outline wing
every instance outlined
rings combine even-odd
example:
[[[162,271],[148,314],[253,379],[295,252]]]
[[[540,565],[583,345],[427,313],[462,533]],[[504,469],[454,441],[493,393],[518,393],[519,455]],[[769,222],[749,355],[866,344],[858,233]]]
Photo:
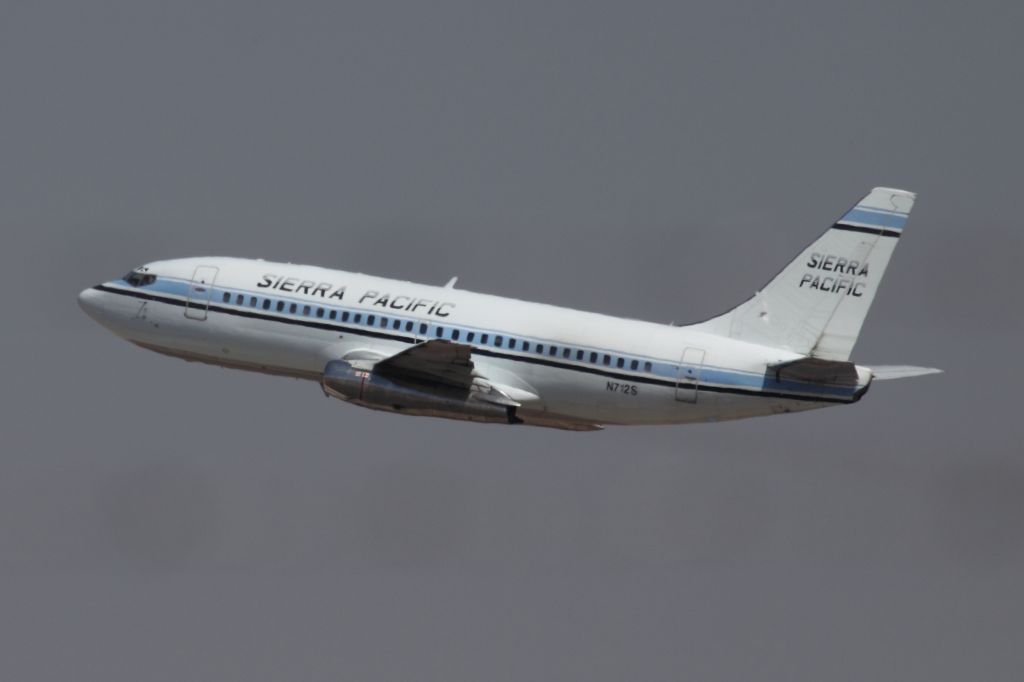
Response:
[[[470,389],[476,376],[474,372],[474,364],[471,358],[472,347],[444,340],[430,340],[411,347],[376,363],[373,367],[373,371],[393,379],[435,383],[439,383],[457,388]]]
[[[434,390],[438,393],[447,394],[463,392],[472,399],[514,408],[539,401],[539,396],[525,388],[503,383],[499,384],[477,372],[472,356],[472,346],[439,339],[434,339],[415,345],[389,357],[383,358],[373,350],[356,351],[346,356],[344,360],[357,369],[371,372],[396,382],[439,385],[446,388]],[[601,430],[601,425],[541,414],[533,411],[522,415],[517,421],[539,426],[578,431]],[[511,378],[506,374],[501,380],[507,381]],[[426,387],[426,392],[432,392],[431,387]]]
[[[395,381],[435,384],[469,392],[477,399],[504,405],[517,406],[539,400],[536,394],[523,388],[496,382],[492,379],[477,372],[472,357],[472,347],[446,340],[436,339],[418,344],[389,357],[377,361],[372,364],[372,371]]]

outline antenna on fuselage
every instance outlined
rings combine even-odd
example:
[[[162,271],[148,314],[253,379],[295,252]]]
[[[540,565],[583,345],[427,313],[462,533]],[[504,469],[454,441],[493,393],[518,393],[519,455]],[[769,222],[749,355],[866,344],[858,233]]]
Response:
[[[445,284],[444,288],[449,289],[453,289],[458,280],[458,276],[454,276]]]

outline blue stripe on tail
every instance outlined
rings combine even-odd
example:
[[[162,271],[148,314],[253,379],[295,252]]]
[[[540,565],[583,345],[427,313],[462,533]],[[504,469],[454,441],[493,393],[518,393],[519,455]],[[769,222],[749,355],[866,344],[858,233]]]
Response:
[[[844,215],[838,222],[842,224],[850,224],[895,230],[902,230],[906,223],[908,216],[902,214],[883,212],[855,207]]]

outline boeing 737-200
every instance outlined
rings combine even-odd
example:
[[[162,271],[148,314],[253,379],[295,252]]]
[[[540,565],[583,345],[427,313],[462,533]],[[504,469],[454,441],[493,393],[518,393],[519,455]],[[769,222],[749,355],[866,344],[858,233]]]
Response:
[[[857,402],[875,380],[913,376],[940,371],[910,366],[861,367],[848,360],[916,197],[903,190],[875,188],[750,299],[722,315],[694,325],[676,326],[620,318],[456,289],[454,278],[444,288],[315,267],[224,257],[200,257],[152,262],[80,293],[80,306],[101,325],[143,348],[192,361],[318,381],[324,394],[371,409],[482,422],[534,425],[584,431],[608,425],[641,425],[704,422],[792,412]]]

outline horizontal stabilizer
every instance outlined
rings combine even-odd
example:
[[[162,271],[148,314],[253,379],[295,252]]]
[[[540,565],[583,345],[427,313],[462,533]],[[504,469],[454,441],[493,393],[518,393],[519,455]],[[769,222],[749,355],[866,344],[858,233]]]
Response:
[[[858,385],[858,373],[855,365],[851,362],[827,360],[810,357],[805,357],[797,360],[770,366],[769,371],[774,373],[776,381],[807,383],[822,385],[854,387]]]
[[[891,365],[887,366],[875,366],[870,368],[874,379],[881,380],[900,379],[939,373],[944,372],[941,369],[904,365]]]

